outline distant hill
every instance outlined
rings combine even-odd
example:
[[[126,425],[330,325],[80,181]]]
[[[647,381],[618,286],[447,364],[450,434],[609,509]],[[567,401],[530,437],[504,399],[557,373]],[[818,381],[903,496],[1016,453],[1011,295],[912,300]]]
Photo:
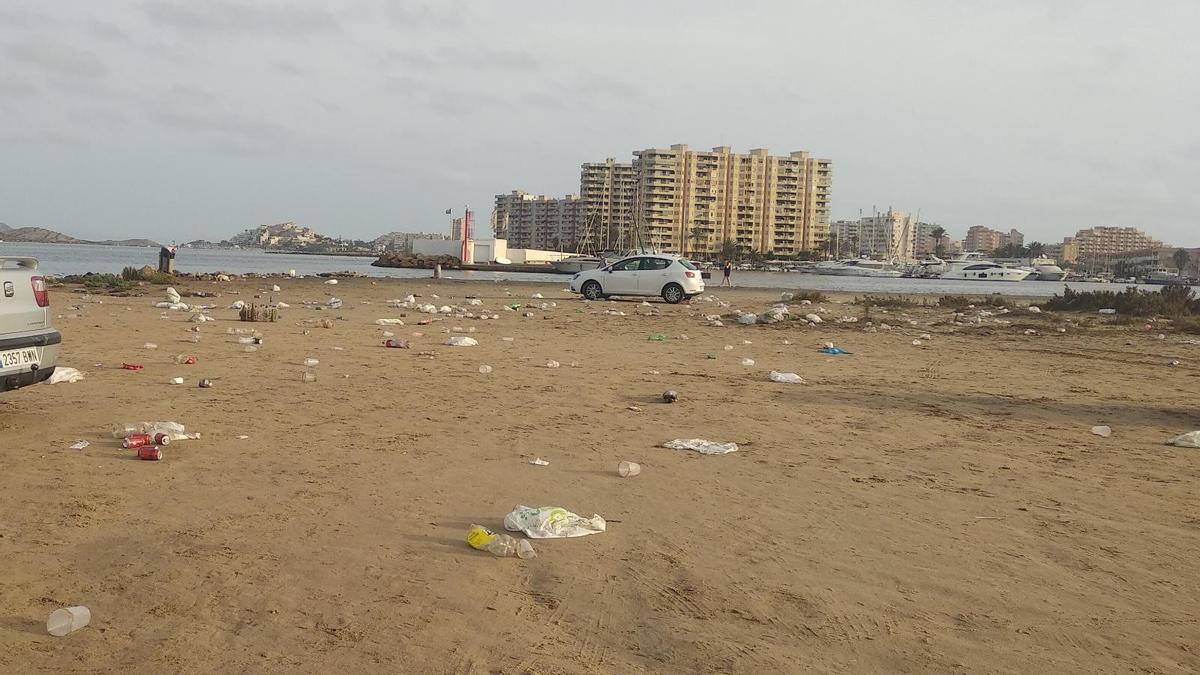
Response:
[[[3,231],[5,241],[13,242],[46,243],[58,243],[77,244],[86,242],[70,236],[48,229],[36,227],[24,227],[20,228],[9,228]]]
[[[111,246],[149,247],[159,247],[163,245],[158,242],[147,239],[127,239],[123,240],[115,240],[91,241],[86,243]]]
[[[69,244],[94,244],[114,246],[157,247],[162,244],[148,239],[136,239],[91,241],[83,240],[49,229],[37,227],[29,227],[13,228],[0,222],[0,234],[2,239],[9,242]]]

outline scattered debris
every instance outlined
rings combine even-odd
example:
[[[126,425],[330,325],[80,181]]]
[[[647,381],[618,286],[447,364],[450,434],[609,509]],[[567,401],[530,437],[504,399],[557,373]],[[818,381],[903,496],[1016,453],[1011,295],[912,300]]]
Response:
[[[662,395],[662,400],[666,403],[675,403],[678,398],[677,392],[673,390],[666,390]]]
[[[1178,436],[1168,441],[1168,445],[1172,445],[1177,447],[1194,448],[1200,448],[1200,430]]]
[[[1091,429],[1091,433],[1105,438],[1110,437],[1112,433],[1112,429],[1108,426],[1100,425],[1102,426],[1093,426]]]
[[[727,454],[738,450],[738,444],[731,442],[725,443],[713,442],[702,439],[676,439],[665,443],[664,442],[663,447],[671,449],[692,450],[709,455]]]
[[[806,382],[797,373],[785,373],[772,370],[769,374],[769,380],[776,383],[793,384],[803,384]]]
[[[549,462],[539,457],[529,461],[528,463],[532,465],[543,466],[548,466]]]
[[[533,539],[580,537],[606,531],[606,521],[600,516],[595,514],[590,518],[585,518],[563,508],[554,506],[530,507],[519,505],[503,518],[505,529],[511,531],[520,531]]]
[[[50,377],[46,380],[47,384],[72,383],[80,381],[85,378],[83,373],[74,368],[60,366],[55,368]]]

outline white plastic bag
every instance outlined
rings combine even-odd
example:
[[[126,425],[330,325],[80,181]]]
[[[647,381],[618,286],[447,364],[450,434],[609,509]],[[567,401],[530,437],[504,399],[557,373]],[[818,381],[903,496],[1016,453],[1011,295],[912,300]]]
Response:
[[[737,323],[744,325],[752,325],[758,322],[758,318],[756,314],[750,313],[742,313],[737,318]]]
[[[1200,448],[1200,430],[1178,436],[1168,441],[1168,444],[1179,447],[1194,448]]]
[[[465,336],[452,336],[447,340],[446,344],[450,346],[463,347],[468,347],[477,346],[478,342],[473,338]]]
[[[380,318],[375,321],[375,325],[394,325],[403,326],[404,324],[403,320],[399,318]]]
[[[606,531],[606,522],[602,517],[594,514],[591,518],[585,518],[560,507],[547,506],[535,508],[519,505],[503,518],[505,530],[523,532],[527,536],[534,539],[579,537]]]
[[[709,455],[725,454],[738,451],[738,447],[736,443],[731,442],[727,443],[719,443],[701,439],[677,439],[664,443],[664,447],[671,449],[683,449],[692,450]]]
[[[49,384],[68,383],[73,383],[84,379],[84,374],[75,368],[65,367],[57,367],[46,382]]]
[[[797,373],[785,373],[772,370],[769,374],[769,379],[774,382],[788,384],[804,384],[805,381]]]

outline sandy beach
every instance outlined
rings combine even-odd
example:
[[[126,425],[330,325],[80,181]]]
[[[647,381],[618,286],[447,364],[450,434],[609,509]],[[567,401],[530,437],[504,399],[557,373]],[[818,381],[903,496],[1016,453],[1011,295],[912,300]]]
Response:
[[[709,288],[727,303],[582,302],[556,285],[383,280],[184,282],[178,290],[215,292],[213,317],[190,343],[189,313],[158,310],[162,286],[137,297],[110,297],[55,287],[51,300],[64,341],[60,364],[87,372],[83,382],[33,387],[0,395],[0,562],[0,672],[770,673],[793,672],[1177,673],[1200,670],[1200,450],[1165,446],[1166,440],[1200,425],[1200,338],[1156,327],[1099,325],[1097,318],[1017,312],[973,326],[953,326],[947,308],[872,310],[870,319],[897,327],[868,334],[862,308],[839,299],[793,310],[824,308],[826,323],[710,327],[703,315],[766,309],[778,291]],[[606,533],[535,543],[536,559],[494,558],[463,541],[472,522],[495,529],[516,504],[558,506],[609,520]],[[108,431],[118,422],[176,420],[203,437],[170,445],[161,463],[137,461]],[[432,304],[461,305],[475,295],[499,320],[439,318],[387,305],[411,293]],[[271,294],[290,306],[277,323],[241,323],[229,303]],[[91,608],[92,625],[60,639],[46,635],[46,615],[69,604]],[[675,437],[737,442],[739,452],[715,457],[660,447]],[[477,347],[445,346],[451,327],[474,328]],[[262,331],[259,351],[245,353],[230,328]],[[501,308],[513,302],[558,304],[529,317]],[[622,480],[615,471],[621,459],[641,463],[642,475]],[[769,370],[799,373],[805,385],[770,383]],[[412,342],[409,350],[383,348],[383,330]],[[304,358],[318,358],[316,382],[303,382]],[[816,351],[828,340],[852,353],[831,357]],[[341,310],[312,310],[332,294],[344,300]],[[677,404],[658,402],[666,388],[679,392]],[[1109,439],[1090,433],[1094,424],[1113,428]],[[379,318],[403,318],[405,326],[377,326]],[[175,365],[177,354],[195,355],[196,365]]]

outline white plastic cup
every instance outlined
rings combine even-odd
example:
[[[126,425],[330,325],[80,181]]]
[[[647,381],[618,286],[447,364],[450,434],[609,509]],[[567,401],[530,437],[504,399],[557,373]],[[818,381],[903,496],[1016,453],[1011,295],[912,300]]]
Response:
[[[306,358],[303,365],[306,367],[314,367],[319,365],[319,360],[314,358]]]
[[[303,381],[307,383],[315,382],[317,378],[315,374],[307,371],[303,373]]]
[[[641,468],[639,464],[628,461],[621,461],[618,465],[617,470],[619,475],[624,478],[635,476],[640,474]]]
[[[55,610],[49,616],[47,622],[47,630],[50,635],[57,637],[63,636],[87,626],[90,622],[91,616],[90,610],[83,606],[75,606]]]

